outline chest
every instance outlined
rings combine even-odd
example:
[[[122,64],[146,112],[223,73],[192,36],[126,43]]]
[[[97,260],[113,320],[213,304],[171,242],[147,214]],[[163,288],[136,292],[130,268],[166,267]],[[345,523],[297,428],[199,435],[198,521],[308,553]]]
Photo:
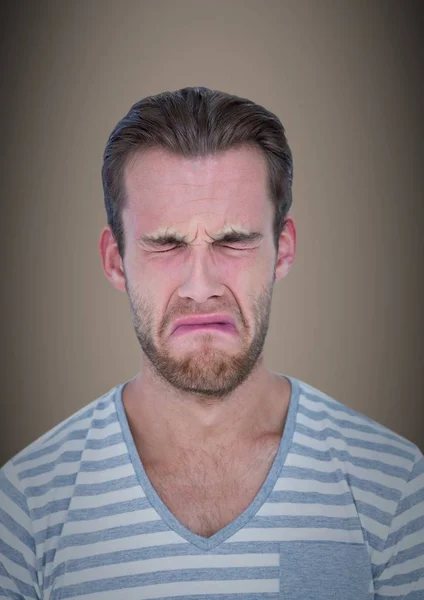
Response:
[[[230,523],[245,511],[258,493],[268,474],[277,453],[279,440],[276,438],[256,450],[238,457],[218,456],[207,456],[199,452],[196,456],[189,459],[176,461],[173,465],[145,465],[146,474],[161,500],[182,525],[191,531],[203,537],[209,537]]]

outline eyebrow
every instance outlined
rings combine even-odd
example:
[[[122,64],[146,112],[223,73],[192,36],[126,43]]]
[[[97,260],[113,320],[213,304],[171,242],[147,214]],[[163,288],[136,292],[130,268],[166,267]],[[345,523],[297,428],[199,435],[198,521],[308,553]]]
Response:
[[[139,237],[137,241],[151,245],[159,246],[172,244],[173,243],[187,243],[187,236],[183,236],[176,233],[171,234],[146,234]]]
[[[178,244],[187,243],[188,238],[176,232],[171,233],[149,234],[142,235],[138,239],[138,241],[149,245],[158,247],[173,244]],[[208,236],[216,242],[234,243],[247,242],[253,242],[261,240],[263,238],[263,234],[259,232],[254,232],[233,230],[231,231],[225,231],[215,236]]]
[[[242,242],[249,242],[258,241],[263,238],[263,234],[259,232],[238,231],[234,230],[235,231],[230,231],[219,234],[216,236],[210,236],[214,241],[219,242],[233,243]]]

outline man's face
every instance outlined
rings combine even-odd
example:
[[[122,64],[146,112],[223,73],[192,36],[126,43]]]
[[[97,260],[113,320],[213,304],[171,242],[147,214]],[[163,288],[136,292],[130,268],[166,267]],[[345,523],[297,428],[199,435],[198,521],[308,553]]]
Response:
[[[272,231],[274,208],[267,196],[267,169],[265,160],[259,150],[246,147],[223,152],[213,157],[190,159],[171,155],[158,148],[129,159],[124,178],[127,200],[122,216],[125,234],[125,254],[123,262],[126,286],[135,329],[141,348],[152,364],[155,374],[178,390],[218,398],[230,393],[248,377],[262,353],[268,327],[273,287],[276,255]],[[188,327],[174,330],[176,320],[196,315],[212,315],[219,313],[233,317],[235,326],[218,329]],[[236,232],[243,234],[246,241],[237,241],[227,235]]]

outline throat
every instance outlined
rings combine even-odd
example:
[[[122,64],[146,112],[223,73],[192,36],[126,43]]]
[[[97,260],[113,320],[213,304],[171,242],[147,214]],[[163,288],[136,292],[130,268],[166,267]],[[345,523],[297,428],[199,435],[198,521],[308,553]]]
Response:
[[[170,464],[148,463],[143,466],[159,502],[163,503],[173,515],[186,529],[203,537],[210,537],[232,522],[245,512],[257,495],[269,473],[279,447],[280,437],[276,436],[272,439],[263,440],[262,446],[258,446],[243,454],[232,452],[213,456],[200,449],[192,456],[180,456]]]

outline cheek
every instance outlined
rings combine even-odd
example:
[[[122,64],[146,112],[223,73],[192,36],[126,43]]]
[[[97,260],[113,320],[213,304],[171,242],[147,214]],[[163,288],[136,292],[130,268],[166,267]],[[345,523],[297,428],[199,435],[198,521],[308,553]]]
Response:
[[[272,265],[263,257],[256,257],[256,260],[248,260],[229,262],[225,268],[225,276],[224,283],[235,300],[244,318],[246,327],[254,327],[255,313],[255,306],[259,297],[263,294],[264,291],[269,289],[272,273]]]
[[[242,258],[227,261],[221,272],[227,281],[231,283],[238,283],[244,287],[250,289],[266,282],[270,275],[272,270],[272,266],[270,266],[270,261],[265,257],[258,254],[254,256],[247,256]]]
[[[222,281],[232,290],[236,293],[242,295],[248,292],[252,285],[253,281],[255,278],[256,267],[254,261],[242,260],[228,261],[221,272],[222,276]]]

